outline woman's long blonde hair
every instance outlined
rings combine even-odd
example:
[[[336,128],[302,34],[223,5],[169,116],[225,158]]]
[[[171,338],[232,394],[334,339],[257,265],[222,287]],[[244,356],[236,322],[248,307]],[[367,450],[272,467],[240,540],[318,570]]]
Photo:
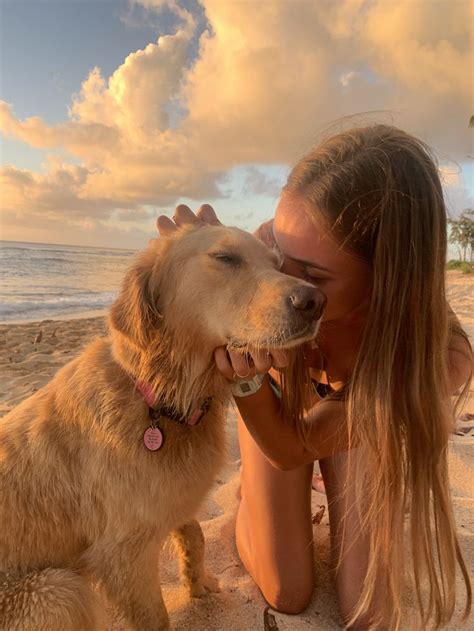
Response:
[[[372,265],[373,287],[365,332],[352,376],[345,391],[348,428],[351,443],[359,447],[357,482],[370,548],[368,571],[354,619],[370,611],[376,589],[384,588],[385,617],[372,620],[372,624],[395,629],[400,626],[404,565],[404,535],[405,513],[409,510],[409,529],[415,586],[423,627],[431,620],[436,627],[450,620],[454,612],[456,561],[463,575],[467,594],[466,617],[471,607],[471,587],[457,539],[448,478],[448,440],[454,425],[448,369],[448,340],[453,323],[449,316],[445,294],[446,232],[447,216],[437,168],[428,148],[420,141],[392,126],[375,125],[349,130],[328,139],[298,162],[290,174],[285,192],[304,196],[342,246]]]

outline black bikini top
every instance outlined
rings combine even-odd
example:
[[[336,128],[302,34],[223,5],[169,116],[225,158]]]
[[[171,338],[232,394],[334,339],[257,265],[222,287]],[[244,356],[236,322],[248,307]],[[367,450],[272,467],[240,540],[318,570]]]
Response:
[[[329,384],[322,383],[317,381],[313,379],[311,379],[311,381],[315,390],[319,397],[324,398],[335,391],[334,390]]]
[[[317,381],[311,378],[312,385],[315,391],[320,398],[324,398],[330,394],[334,393],[335,391],[329,384],[325,384]],[[271,375],[268,375],[271,386],[277,396],[281,397],[280,389],[278,384]]]

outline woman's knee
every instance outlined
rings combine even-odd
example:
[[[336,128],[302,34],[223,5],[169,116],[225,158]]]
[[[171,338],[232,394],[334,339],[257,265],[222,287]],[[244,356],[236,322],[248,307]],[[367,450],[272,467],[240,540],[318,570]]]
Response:
[[[293,580],[284,581],[275,579],[259,586],[265,599],[272,609],[274,609],[282,613],[294,615],[301,613],[308,607],[312,600],[314,589],[314,576],[308,576],[303,580],[300,578]]]
[[[236,531],[236,541],[239,555],[245,567],[257,584],[265,599],[272,608],[283,613],[292,614],[299,614],[310,604],[313,594],[315,581],[312,545],[306,550],[304,555],[292,557],[291,563],[284,562],[284,566],[275,568],[273,563],[269,563],[268,555],[257,554],[259,549],[254,550],[250,544],[245,516],[245,502],[241,502],[237,516]]]

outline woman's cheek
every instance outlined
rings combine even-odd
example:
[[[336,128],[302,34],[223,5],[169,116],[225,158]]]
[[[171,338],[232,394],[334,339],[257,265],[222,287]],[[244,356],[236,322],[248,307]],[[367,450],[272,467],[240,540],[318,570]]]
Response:
[[[339,308],[337,296],[332,291],[324,289],[323,287],[319,287],[323,292],[326,296],[327,300],[326,306],[324,310],[323,316],[323,320],[331,320],[337,318],[339,314]]]
[[[346,314],[350,309],[350,302],[352,302],[350,294],[351,288],[342,283],[335,280],[332,280],[321,283],[322,284],[315,283],[322,292],[326,295],[327,301],[323,316],[323,319],[328,320],[338,319]]]

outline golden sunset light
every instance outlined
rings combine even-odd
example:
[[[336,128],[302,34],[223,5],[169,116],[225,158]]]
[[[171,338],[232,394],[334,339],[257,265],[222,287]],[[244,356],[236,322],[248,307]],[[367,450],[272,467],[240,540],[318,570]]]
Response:
[[[405,631],[467,631],[474,628],[472,585],[474,561],[474,406],[472,341],[474,337],[474,0],[0,0],[0,583],[0,631]]]

